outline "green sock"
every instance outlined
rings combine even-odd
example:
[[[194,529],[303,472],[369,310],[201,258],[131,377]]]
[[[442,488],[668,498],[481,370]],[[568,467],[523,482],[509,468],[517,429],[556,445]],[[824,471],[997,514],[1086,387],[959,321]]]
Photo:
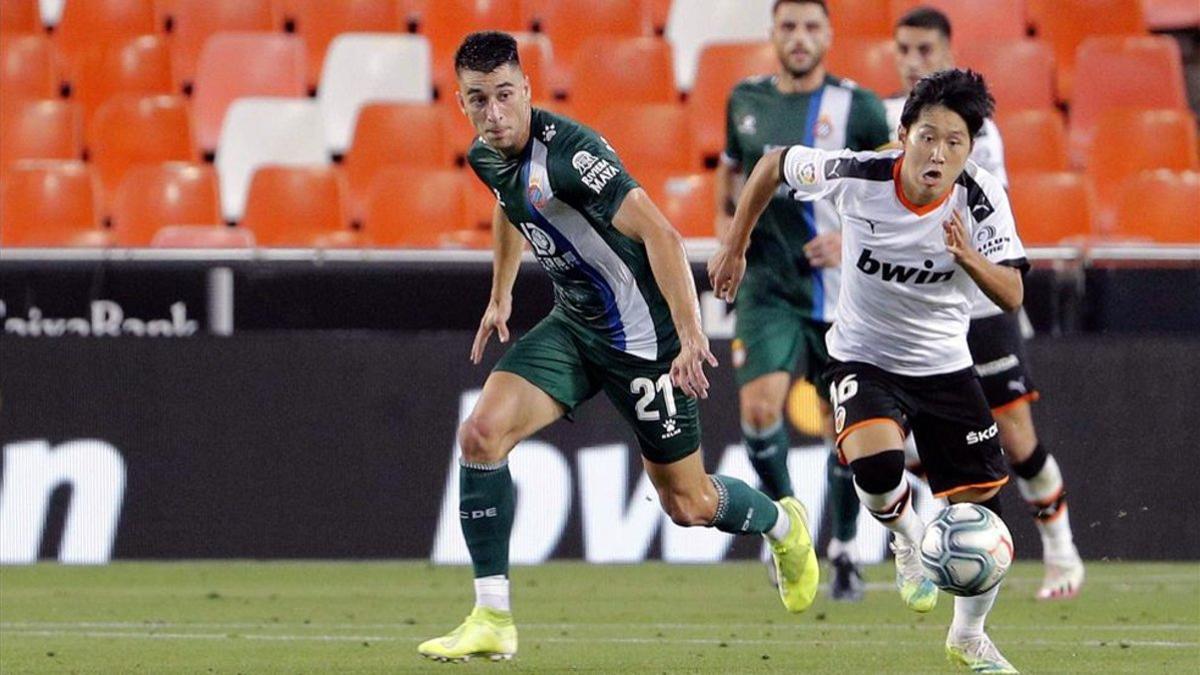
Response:
[[[833,538],[845,542],[852,541],[856,536],[858,515],[860,502],[854,486],[853,473],[850,467],[842,465],[838,459],[836,451],[828,452],[827,467],[827,503],[831,516]]]
[[[790,445],[786,427],[782,419],[770,429],[761,431],[753,430],[743,424],[743,438],[752,465],[760,479],[762,491],[775,500],[794,495],[787,464]]]
[[[709,475],[718,494],[717,511],[710,525],[721,531],[734,534],[763,534],[770,530],[778,518],[779,509],[767,495],[738,479],[721,475]]]
[[[513,482],[507,462],[496,465],[460,465],[460,521],[465,540],[469,550],[476,578],[497,575],[507,575],[509,564],[509,541],[513,524],[515,507]]]

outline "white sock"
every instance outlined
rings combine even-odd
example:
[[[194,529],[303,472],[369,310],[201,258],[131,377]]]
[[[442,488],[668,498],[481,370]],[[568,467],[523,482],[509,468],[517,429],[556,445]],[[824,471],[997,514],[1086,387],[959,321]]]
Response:
[[[834,560],[839,557],[844,556],[852,562],[858,562],[856,539],[845,541],[835,538],[831,538],[827,550],[827,559]]]
[[[887,493],[878,495],[865,492],[855,480],[855,489],[863,506],[870,510],[879,522],[899,536],[904,537],[912,546],[918,546],[924,531],[925,525],[913,507],[911,492],[907,479],[902,476],[898,485]],[[899,516],[889,517],[898,511]]]
[[[950,630],[951,637],[959,640],[983,635],[985,620],[993,605],[999,592],[1000,583],[990,590],[980,595],[971,597],[956,597],[954,603],[954,614]]]
[[[505,612],[511,612],[509,593],[510,583],[508,578],[503,575],[494,575],[474,579],[474,585],[476,597],[475,606]]]
[[[1042,469],[1032,479],[1017,478],[1018,489],[1024,500],[1036,508],[1055,503],[1065,489],[1060,469],[1053,455],[1049,455]],[[1045,558],[1075,557],[1077,553],[1074,546],[1066,504],[1064,502],[1058,512],[1045,519],[1037,518],[1035,522],[1041,536]]]
[[[790,519],[786,511],[776,502],[777,516],[775,523],[765,535],[770,541],[780,541],[787,536],[790,531],[791,526]]]

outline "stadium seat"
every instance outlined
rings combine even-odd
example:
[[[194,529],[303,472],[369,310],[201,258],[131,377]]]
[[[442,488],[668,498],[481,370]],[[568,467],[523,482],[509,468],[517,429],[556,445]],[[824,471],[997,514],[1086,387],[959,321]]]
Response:
[[[382,101],[424,103],[432,101],[431,63],[428,41],[420,35],[364,34],[344,34],[334,39],[329,48],[322,70],[317,97],[325,123],[324,139],[332,152],[341,153],[348,147],[360,107],[367,101]]]
[[[289,17],[293,19],[296,33],[304,40],[307,49],[308,63],[308,84],[313,90],[317,87],[326,51],[329,45],[337,35],[347,32],[393,32],[405,30],[396,0],[343,0],[337,3],[326,0],[290,0]]]
[[[1077,86],[1070,110],[1070,149],[1073,160],[1078,163],[1085,154],[1092,139],[1096,122],[1104,111],[1117,107],[1160,108],[1187,109],[1179,46],[1169,37],[1144,36],[1140,37],[1103,37],[1087,39],[1079,49]]]
[[[1161,170],[1141,173],[1125,181],[1122,187],[1113,237],[1119,238],[1145,238],[1158,243],[1200,245],[1200,190],[1200,173],[1193,171],[1176,172]]]
[[[274,31],[283,23],[273,0],[171,0],[170,19],[173,29],[171,40],[173,65],[176,82],[186,88],[193,82],[201,53],[208,39],[217,32],[240,31]]]
[[[586,122],[610,105],[624,103],[673,103],[679,99],[673,80],[671,48],[658,38],[618,38],[600,36],[587,41],[579,49],[572,67],[573,75],[569,101],[575,112]]]
[[[710,172],[679,175],[666,175],[650,172],[639,178],[640,183],[669,222],[685,237],[714,237],[715,203],[714,174]]]
[[[0,34],[34,34],[42,31],[41,20],[37,0],[0,0]]]
[[[653,32],[641,3],[629,0],[521,0],[521,24],[533,27],[549,37],[553,45],[555,58],[564,62],[571,62],[577,50],[587,39],[599,35],[627,37],[652,36]]]
[[[647,172],[690,173],[701,168],[694,148],[686,111],[679,104],[645,104],[641,105],[612,105],[600,111],[595,118],[593,126],[612,146],[629,172],[635,179]]]
[[[1018,233],[1025,246],[1050,246],[1066,244],[1082,244],[1091,233],[1094,210],[1094,195],[1086,179],[1080,174],[1069,172],[1050,172],[1023,171],[1009,173],[1009,194]]]
[[[696,144],[703,157],[711,158],[723,151],[726,140],[725,118],[727,102],[731,92],[738,82],[750,76],[772,73],[778,68],[778,61],[771,43],[763,41],[707,45],[701,52],[695,80],[687,100],[687,106]]]
[[[901,82],[897,67],[895,46],[891,38],[882,39],[866,38],[847,38],[838,40],[825,58],[826,66],[833,75],[853,80],[863,87],[872,90],[881,97],[886,97],[900,90]]]
[[[154,0],[71,0],[65,4],[60,21],[52,35],[60,55],[67,63],[68,79],[74,80],[79,63],[91,50],[105,50],[109,45],[125,42],[140,35],[156,33],[157,27]]]
[[[673,0],[665,31],[665,37],[671,44],[675,75],[674,82],[680,89],[686,91],[692,88],[700,54],[704,46],[710,43],[755,40],[762,40],[769,37],[772,24],[771,11],[773,0]],[[886,6],[883,13],[886,21]],[[890,28],[883,35],[890,34]]]
[[[161,228],[154,236],[150,245],[155,248],[250,248],[256,245],[253,233],[241,227],[189,225],[177,225]]]
[[[124,42],[113,44],[104,49],[93,50],[80,60],[72,94],[83,106],[85,119],[90,120],[95,111],[112,96],[123,93],[152,94],[175,94],[171,72],[169,48],[165,36],[143,35]]]
[[[56,54],[52,43],[47,37],[36,35],[2,35],[0,39],[0,90],[6,100],[21,98],[49,98],[59,96],[59,80]]]
[[[60,21],[64,6],[67,0],[38,0],[40,15],[43,26],[53,27],[57,25]]]
[[[94,176],[89,166],[79,161],[27,160],[10,166],[0,187],[0,246],[29,247],[90,246],[107,246],[109,241],[108,234],[101,229]]]
[[[126,172],[135,165],[170,161],[192,161],[197,158],[191,135],[191,123],[185,98],[174,96],[145,96],[129,94],[114,97],[100,107],[90,124],[87,140],[91,160],[96,169],[106,200],[112,197]]]
[[[998,113],[995,120],[1000,130],[1004,147],[1005,165],[1008,172],[1037,171],[1064,171],[1068,169],[1065,127],[1060,113],[1053,109],[1034,109]]]
[[[336,168],[327,166],[264,166],[254,173],[249,190],[245,214],[240,225],[252,232],[260,245],[274,247],[352,247],[359,244],[359,236],[348,228],[349,222],[345,194],[344,178]]]
[[[306,58],[303,44],[296,36],[267,33],[220,33],[210,38],[200,56],[195,78],[194,99],[196,122],[196,142],[203,151],[210,152],[216,147],[223,119],[230,104],[237,99],[250,96],[302,97],[306,94]]]
[[[222,223],[218,195],[218,185],[215,170],[207,164],[168,162],[133,167],[127,172],[118,189],[110,211],[113,237],[116,245],[128,247],[148,246],[162,227],[174,225],[216,225]]]
[[[642,0],[643,9],[646,19],[654,34],[661,35],[665,30],[669,15],[672,0]]]
[[[377,173],[371,185],[363,231],[375,246],[434,248],[440,247],[446,234],[455,230],[470,229],[464,225],[467,221],[463,193],[463,174],[455,170],[441,170],[391,166]]]
[[[1037,20],[1039,38],[1051,45],[1055,55],[1057,70],[1057,90],[1060,100],[1073,101],[1074,72],[1078,48],[1089,36],[1112,35],[1138,35],[1147,32],[1140,0],[1054,0],[1042,3],[1038,11],[1040,15]]]
[[[522,70],[530,80],[532,94],[535,100],[549,98],[555,91],[566,92],[569,82],[569,69],[555,56],[555,52],[548,37],[539,33],[524,32],[526,33],[511,33],[517,42]],[[433,81],[439,100],[453,102],[457,86],[456,75],[452,58],[434,64]]]
[[[834,33],[835,40],[848,37],[879,39],[892,36],[894,25],[891,20],[889,0],[828,0],[827,4]]]
[[[83,125],[82,114],[77,104],[55,99],[36,100],[30,99],[18,99],[13,101],[3,101],[0,105],[0,161],[6,166],[20,160],[33,159],[81,159],[83,155]]]
[[[1052,109],[1056,103],[1054,52],[1044,43],[1029,38],[1005,41],[976,41],[959,43],[955,49],[958,65],[974,69],[983,74],[989,89],[995,98],[998,112],[1011,112],[1026,109]]]
[[[430,40],[432,61],[438,73],[448,72],[453,60],[453,54],[465,36],[471,32],[483,30],[498,30],[510,32],[521,32],[529,27],[521,25],[519,14],[519,4],[517,0],[427,0],[410,4],[410,15],[418,26],[418,32]]]
[[[461,172],[464,181],[463,198],[466,219],[465,227],[469,229],[490,230],[497,199],[493,192],[481,181],[468,166]]]
[[[393,164],[426,168],[453,168],[455,152],[449,144],[442,107],[430,104],[369,103],[363,107],[358,118],[352,142],[345,156],[344,165],[348,181],[353,215],[357,218],[363,215],[372,178],[382,167]]]
[[[1026,0],[890,0],[890,13],[892,26],[906,13],[919,6],[929,7],[939,10],[947,16],[952,26],[952,41],[959,46],[978,41],[999,41],[1020,39],[1026,35]]]
[[[1197,135],[1195,117],[1187,110],[1148,110],[1116,108],[1104,112],[1100,117],[1086,163],[1087,173],[1094,183],[1099,204],[1101,231],[1106,231],[1112,226],[1121,183],[1144,170],[1167,169],[1179,171],[1200,169],[1200,160],[1197,155]]]
[[[258,167],[266,164],[285,165],[307,165],[327,163],[328,159],[323,140],[323,129],[319,106],[309,99],[246,98],[233,101],[223,124],[215,159],[220,185],[222,214],[227,221],[237,221],[242,215],[251,176]]]
[[[1192,0],[1143,0],[1143,6],[1149,28],[1154,31],[1169,31],[1200,28],[1200,4]]]

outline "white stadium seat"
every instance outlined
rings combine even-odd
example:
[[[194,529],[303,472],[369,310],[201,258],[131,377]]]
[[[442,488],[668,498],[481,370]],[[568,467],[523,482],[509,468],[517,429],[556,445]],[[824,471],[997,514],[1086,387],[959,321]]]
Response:
[[[771,26],[771,8],[774,0],[673,0],[665,29],[665,36],[672,46],[677,87],[686,91],[691,89],[695,76],[701,50],[706,45],[712,43],[768,39]]]
[[[364,103],[371,101],[422,103],[432,101],[432,77],[431,54],[428,40],[424,36],[375,33],[346,33],[333,40],[323,63],[317,97],[324,118],[325,128],[324,138],[330,151],[342,153],[349,145],[359,110]]]
[[[238,221],[242,216],[251,179],[255,170],[264,165],[302,165],[327,164],[329,160],[322,137],[323,129],[320,109],[317,103],[308,99],[266,98],[251,97],[236,100],[229,108],[223,123],[215,158],[215,163],[219,177],[222,215],[228,221]]]
[[[42,23],[47,26],[57,26],[61,18],[66,0],[39,0],[39,9]]]

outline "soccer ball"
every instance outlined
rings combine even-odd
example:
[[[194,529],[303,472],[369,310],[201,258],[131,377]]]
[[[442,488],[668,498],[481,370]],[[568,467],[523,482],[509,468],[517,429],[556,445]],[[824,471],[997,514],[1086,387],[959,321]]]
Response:
[[[975,596],[989,591],[1005,577],[1013,560],[1013,546],[1011,534],[1003,521],[989,509],[972,503],[959,503],[942,510],[934,520],[928,524],[921,541],[920,556],[925,577],[946,592],[958,596]]]

